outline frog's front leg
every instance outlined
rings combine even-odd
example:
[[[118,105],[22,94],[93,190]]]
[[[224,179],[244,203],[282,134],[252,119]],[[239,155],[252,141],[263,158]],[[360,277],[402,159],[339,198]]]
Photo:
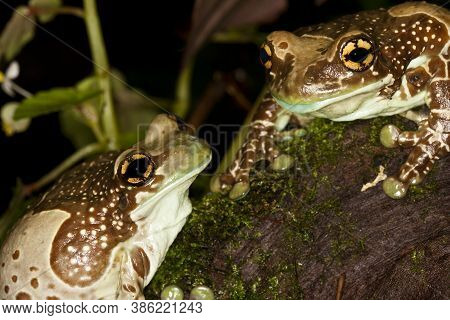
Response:
[[[274,142],[280,138],[280,131],[284,129],[288,123],[291,115],[287,111],[277,104],[270,94],[266,94],[260,104],[249,126],[249,130],[244,143],[238,151],[233,162],[224,173],[212,179],[211,188],[213,192],[229,192],[230,199],[238,199],[244,197],[249,190],[249,175],[251,170],[258,161],[265,160],[271,162],[273,168],[279,170],[286,169],[292,165],[292,158],[286,155],[281,155]]]
[[[118,287],[118,294],[117,299],[124,300],[129,300],[144,299],[143,289],[146,284],[146,279],[150,272],[150,261],[148,255],[143,248],[138,246],[128,251],[123,251],[122,254],[120,272],[120,279]]]
[[[420,121],[418,130],[414,132],[407,131],[400,133],[399,129],[391,125],[387,126],[381,130],[381,140],[384,145],[388,147],[403,146],[413,148],[407,160],[402,166],[397,176],[390,177],[384,181],[383,188],[387,195],[395,199],[404,197],[410,185],[419,184],[430,171],[435,161],[447,155],[450,151],[450,81],[442,79],[432,81],[430,85],[427,101],[430,108],[430,113],[428,119]]]

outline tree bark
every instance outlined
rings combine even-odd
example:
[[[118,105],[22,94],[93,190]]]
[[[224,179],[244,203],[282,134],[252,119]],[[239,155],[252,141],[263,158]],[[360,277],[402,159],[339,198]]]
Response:
[[[208,195],[194,201],[194,209],[189,221],[171,248],[164,262],[146,291],[147,298],[157,298],[164,285],[177,284],[187,293],[195,285],[207,285],[213,289],[217,298],[231,299],[448,299],[450,295],[449,279],[450,181],[450,162],[448,157],[439,161],[421,185],[411,188],[405,198],[398,200],[389,199],[382,190],[380,183],[364,192],[360,192],[362,185],[376,178],[380,165],[385,166],[388,175],[396,173],[408,154],[409,149],[386,149],[378,141],[378,133],[382,126],[392,122],[404,129],[414,129],[414,124],[397,117],[347,123],[334,123],[323,120],[314,121],[305,137],[282,143],[281,149],[297,158],[296,166],[285,172],[275,172],[265,169],[253,172],[252,191],[243,200],[234,202],[221,195]]]

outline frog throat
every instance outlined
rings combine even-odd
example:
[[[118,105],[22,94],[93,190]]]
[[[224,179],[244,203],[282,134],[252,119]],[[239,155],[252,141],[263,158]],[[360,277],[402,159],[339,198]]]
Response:
[[[393,75],[389,73],[386,77],[378,81],[368,85],[346,93],[333,97],[311,103],[289,103],[278,97],[274,97],[277,103],[289,111],[300,114],[306,114],[317,111],[334,103],[342,101],[356,96],[365,93],[376,92],[387,85],[392,83],[393,79]]]

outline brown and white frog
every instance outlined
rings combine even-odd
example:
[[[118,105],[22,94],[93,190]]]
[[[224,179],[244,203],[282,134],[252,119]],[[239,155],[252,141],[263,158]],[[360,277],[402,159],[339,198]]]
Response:
[[[103,154],[83,163],[66,173],[45,193],[37,204],[18,222],[1,247],[0,256],[0,299],[134,299],[143,298],[143,288],[149,283],[163,259],[169,247],[183,226],[192,209],[188,194],[188,188],[196,177],[209,163],[212,153],[207,145],[179,128],[177,121],[172,117],[160,114],[151,124],[144,141],[121,153],[113,152]]]
[[[400,114],[416,122],[418,126],[417,131],[401,131],[392,124],[383,128],[380,135],[381,141],[387,147],[412,147],[412,151],[396,176],[389,177],[383,183],[383,188],[387,195],[397,199],[406,195],[409,186],[420,183],[433,167],[433,163],[450,152],[450,14],[447,9],[423,2],[407,2],[386,10],[382,9],[345,16],[330,22],[301,28],[295,32],[276,31],[268,35],[260,50],[260,59],[267,72],[269,93],[264,97],[250,123],[247,137],[230,167],[211,182],[212,191],[228,193],[231,199],[239,199],[249,191],[249,173],[258,160],[270,160],[274,169],[286,169],[293,161],[286,155],[281,155],[276,146],[275,142],[292,117],[297,117],[300,122],[307,124],[308,119],[316,117],[326,118],[335,121],[348,121]],[[411,109],[427,105],[428,112],[422,112]]]

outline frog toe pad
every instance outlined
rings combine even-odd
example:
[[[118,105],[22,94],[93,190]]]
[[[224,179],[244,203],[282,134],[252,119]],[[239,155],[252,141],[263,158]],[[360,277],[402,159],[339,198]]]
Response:
[[[281,154],[281,155],[274,159],[271,165],[271,169],[279,171],[284,170],[291,168],[294,162],[294,158],[292,156],[285,154]]]
[[[248,182],[240,181],[242,182],[239,182],[234,185],[229,193],[229,198],[233,200],[238,200],[244,197],[249,192],[250,188],[250,186]]]
[[[388,177],[383,183],[383,189],[385,193],[385,194],[394,199],[399,199],[403,198],[406,194],[408,189],[408,185],[394,177]]]
[[[398,138],[400,134],[400,131],[396,126],[392,125],[387,125],[382,128],[382,129],[380,133],[380,141],[385,147],[389,148],[393,148],[397,146],[398,146]]]

